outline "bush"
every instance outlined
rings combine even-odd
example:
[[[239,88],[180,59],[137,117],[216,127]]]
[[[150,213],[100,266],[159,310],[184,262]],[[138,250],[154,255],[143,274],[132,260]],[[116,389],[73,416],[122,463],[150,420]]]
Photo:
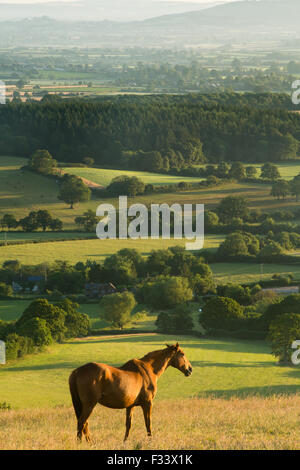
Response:
[[[35,317],[30,319],[26,322],[21,325],[17,330],[17,332],[20,336],[27,337],[32,339],[35,346],[42,347],[51,344],[53,340],[51,335],[51,331],[48,325],[46,320],[38,317]]]
[[[52,337],[55,341],[59,341],[63,340],[66,332],[65,321],[65,312],[58,307],[51,304],[45,299],[35,299],[25,310],[22,315],[16,323],[16,327],[17,331],[21,331],[24,324],[30,320],[34,318],[38,318],[46,320],[47,326],[49,327]]]
[[[11,286],[4,283],[0,283],[0,297],[11,297],[13,294],[13,290]]]
[[[102,316],[104,320],[111,324],[113,326],[122,329],[125,325],[131,321],[131,313],[136,303],[134,296],[131,292],[125,292],[121,293],[118,293],[107,295],[103,297],[100,303],[104,310],[104,312]]]
[[[291,363],[292,348],[291,347],[294,340],[299,340],[300,336],[300,314],[287,313],[276,317],[271,323],[268,336],[268,340],[270,341],[272,349],[272,354],[279,359],[279,362],[286,363]]]
[[[13,360],[21,357],[34,351],[34,343],[32,339],[27,337],[22,337],[15,333],[7,335],[6,342],[6,360]]]
[[[151,306],[153,308],[158,308],[169,309],[192,300],[193,296],[193,292],[189,285],[188,279],[181,277],[168,277],[156,280],[151,282],[147,282],[139,289],[138,296],[141,301],[147,305]]]
[[[216,329],[221,328],[225,330],[240,329],[238,328],[243,320],[245,320],[245,316],[243,312],[243,307],[239,303],[234,300],[230,298],[222,297],[213,297],[208,300],[205,304],[200,315],[199,320],[200,324],[206,329],[214,328]]]
[[[69,338],[86,336],[90,329],[90,321],[89,317],[85,314],[78,312],[77,310],[79,306],[78,304],[73,302],[69,299],[64,299],[56,305],[59,308],[65,312],[65,327],[66,329],[65,336]]]
[[[185,305],[181,305],[172,310],[165,312],[161,312],[158,316],[155,324],[158,330],[162,332],[185,332],[193,330],[194,325],[191,312],[189,308]]]

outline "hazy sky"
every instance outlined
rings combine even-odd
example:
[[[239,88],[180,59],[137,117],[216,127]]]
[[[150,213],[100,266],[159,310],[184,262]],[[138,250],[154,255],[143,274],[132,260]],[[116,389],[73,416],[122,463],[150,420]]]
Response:
[[[0,0],[0,3],[13,4],[18,3],[22,4],[35,3],[46,3],[56,1],[68,1],[70,2],[75,1],[79,1],[77,0]],[[176,0],[174,1],[187,2],[192,2],[201,4],[202,3],[213,3],[217,1],[215,0]],[[233,1],[235,0],[220,0],[218,1],[228,2]],[[159,0],[162,1],[171,1],[169,0]],[[157,0],[152,0],[155,1],[159,1]],[[170,0],[173,1],[175,0]]]

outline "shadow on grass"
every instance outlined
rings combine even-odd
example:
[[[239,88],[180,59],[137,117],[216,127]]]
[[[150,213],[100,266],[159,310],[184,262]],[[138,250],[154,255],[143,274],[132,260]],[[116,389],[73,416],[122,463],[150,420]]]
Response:
[[[95,336],[90,340],[69,341],[72,344],[105,343],[117,342],[120,343],[140,343],[144,344],[148,343],[152,344],[152,348],[157,346],[157,349],[164,349],[166,342],[172,344],[178,341],[181,348],[185,349],[196,348],[205,350],[231,352],[235,353],[266,354],[270,352],[268,347],[264,341],[260,340],[255,341],[222,339],[204,339],[191,336],[181,336],[177,334],[169,334],[151,333],[149,330],[149,334],[139,333],[138,330],[134,333],[128,333],[133,336],[128,336],[128,334],[120,335],[111,334],[111,337],[105,335],[101,336],[97,340]],[[186,342],[187,340],[192,342]]]
[[[284,395],[300,395],[300,386],[294,385],[273,385],[275,386],[253,387],[248,387],[236,389],[224,390],[217,389],[206,392],[200,392],[197,396],[197,398],[221,398],[225,399],[238,398],[243,399],[251,397],[267,398],[268,397]]]
[[[22,366],[16,366],[18,367],[11,366],[3,369],[3,372],[16,372],[33,371],[44,370],[65,369],[69,369],[70,371],[80,366],[82,364],[78,364],[78,362],[58,362],[56,363],[48,363],[36,365]]]
[[[203,361],[191,361],[191,363],[194,368],[197,367],[201,368],[208,367],[232,368],[242,368],[240,369],[249,368],[263,368],[272,367],[276,366],[276,363],[272,362],[239,362],[233,363],[229,362],[227,363]]]

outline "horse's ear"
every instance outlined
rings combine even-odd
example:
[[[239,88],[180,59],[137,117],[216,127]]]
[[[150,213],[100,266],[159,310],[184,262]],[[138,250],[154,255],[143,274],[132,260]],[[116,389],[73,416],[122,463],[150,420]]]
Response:
[[[175,346],[177,352],[179,349],[179,343],[177,342]]]
[[[170,348],[173,347],[167,344],[165,345],[169,348]]]

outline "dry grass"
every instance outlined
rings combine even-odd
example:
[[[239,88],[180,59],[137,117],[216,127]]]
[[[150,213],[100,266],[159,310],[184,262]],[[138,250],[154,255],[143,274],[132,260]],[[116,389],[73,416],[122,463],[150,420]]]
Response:
[[[157,401],[154,406],[153,419],[154,437],[149,439],[146,435],[141,410],[135,409],[133,425],[130,437],[126,444],[123,443],[123,434],[125,430],[125,410],[112,410],[97,406],[90,419],[90,425],[93,441],[91,445],[85,443],[78,445],[76,441],[76,427],[74,411],[70,408],[62,407],[46,410],[20,410],[0,411],[0,449],[26,450],[31,449],[83,449],[120,450],[145,449],[162,450],[166,449],[187,450],[209,449],[230,450],[246,449],[251,450],[269,450],[300,449],[300,395],[291,396],[284,395],[265,398],[257,397],[242,399],[198,398],[181,400]]]

